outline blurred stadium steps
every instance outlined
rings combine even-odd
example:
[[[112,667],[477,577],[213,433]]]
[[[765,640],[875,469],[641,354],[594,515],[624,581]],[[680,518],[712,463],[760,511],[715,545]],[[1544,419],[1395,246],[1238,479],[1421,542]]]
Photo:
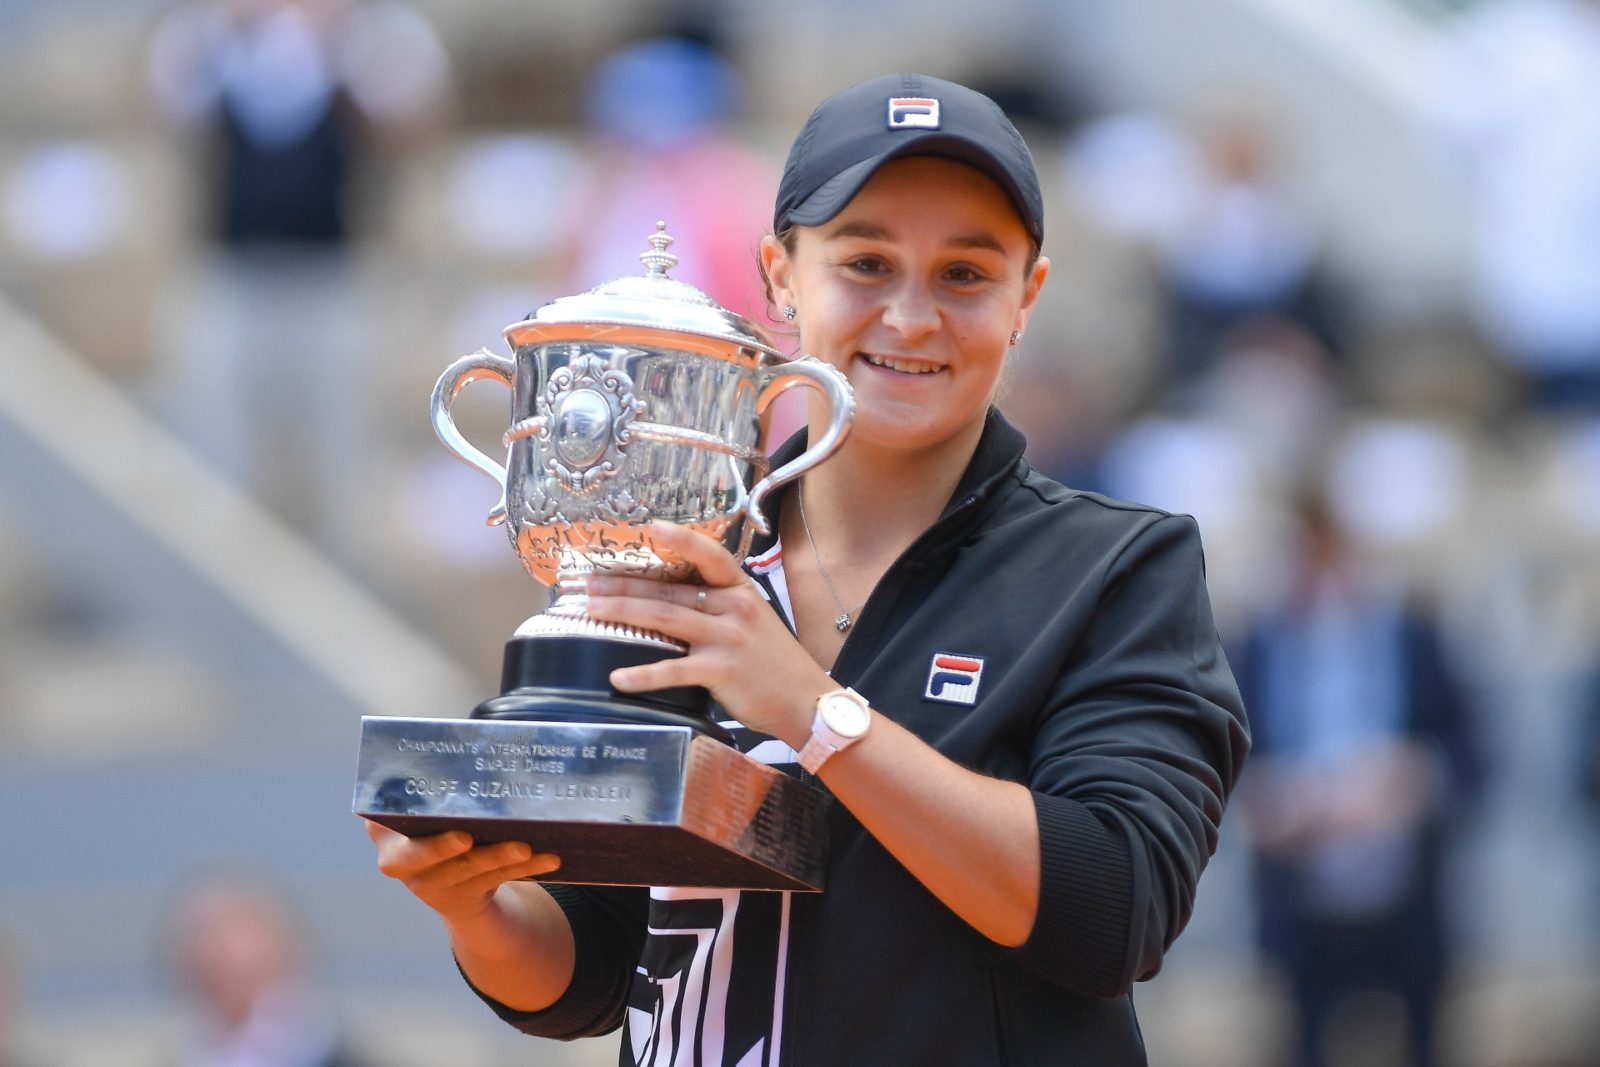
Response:
[[[475,702],[477,688],[462,668],[194,455],[74,353],[0,296],[0,654],[0,865],[5,866],[0,935],[20,951],[31,1000],[64,1006],[83,999],[136,1000],[158,987],[152,937],[163,898],[185,875],[224,860],[267,872],[299,891],[317,915],[366,917],[340,923],[329,946],[358,980],[391,975],[399,958],[425,944],[424,970],[451,981],[448,955],[422,937],[394,937],[394,931],[421,918],[403,892],[371,869],[371,850],[349,808],[360,714],[460,714]]]

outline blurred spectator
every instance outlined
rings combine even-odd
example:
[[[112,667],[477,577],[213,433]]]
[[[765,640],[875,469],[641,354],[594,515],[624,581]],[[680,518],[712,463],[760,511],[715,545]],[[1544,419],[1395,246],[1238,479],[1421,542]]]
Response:
[[[1415,570],[1430,556],[1437,562],[1449,561],[1447,549],[1466,523],[1474,486],[1474,440],[1457,427],[1439,420],[1376,416],[1347,417],[1325,459],[1326,501],[1340,530],[1376,552],[1419,557],[1410,561]]]
[[[163,949],[179,990],[195,1010],[197,1026],[181,1067],[351,1067],[359,1062],[344,1048],[327,992],[314,976],[310,935],[283,896],[260,881],[238,872],[206,876],[184,887],[173,902],[164,931]]]
[[[996,403],[1027,438],[1029,462],[1053,478],[1078,490],[1102,491],[1101,457],[1107,440],[1120,426],[1111,412],[1113,408],[1088,372],[1064,358],[1050,362],[1036,361],[1014,354]]]
[[[161,390],[184,431],[212,461],[301,528],[336,545],[354,535],[339,528],[359,475],[354,465],[367,438],[360,421],[372,400],[363,390],[362,335],[345,248],[351,230],[352,184],[358,157],[375,131],[418,125],[441,101],[448,71],[444,51],[426,22],[408,6],[352,0],[222,0],[176,7],[158,26],[150,44],[149,76],[158,99],[181,125],[201,131],[210,142],[217,256],[197,280],[194,291],[176,294],[171,379]]]
[[[1225,640],[1240,632],[1251,605],[1261,603],[1262,590],[1282,568],[1282,538],[1277,519],[1269,458],[1261,453],[1245,427],[1208,414],[1179,416],[1158,413],[1133,420],[1105,445],[1098,467],[1102,491],[1115,498],[1136,501],[1195,518],[1206,548],[1207,584],[1216,623]]]
[[[12,170],[3,190],[5,228],[22,249],[47,263],[74,263],[88,259],[114,244],[127,228],[134,206],[133,183],[125,164],[106,145],[89,139],[52,142],[26,151]]]
[[[1333,327],[1319,267],[1320,241],[1309,215],[1285,185],[1265,123],[1232,111],[1203,124],[1193,139],[1159,117],[1139,114],[1115,115],[1093,122],[1080,131],[1069,152],[1068,169],[1077,190],[1094,217],[1109,228],[1149,244],[1156,253],[1168,295],[1170,383],[1180,388],[1190,385],[1211,366],[1220,337],[1250,316],[1268,313],[1291,317],[1327,341]]]
[[[151,44],[150,73],[159,101],[179,120],[208,128],[216,139],[219,196],[217,232],[224,243],[335,243],[345,239],[348,182],[361,121],[382,124],[413,121],[438,104],[446,74],[445,54],[427,24],[412,9],[396,4],[359,4],[352,0],[223,0],[219,3],[178,7],[159,25]]]
[[[1301,322],[1286,316],[1264,313],[1245,318],[1216,338],[1213,367],[1197,388],[1198,406],[1214,419],[1237,430],[1248,441],[1259,462],[1269,469],[1275,488],[1304,483],[1333,433],[1344,397],[1334,375],[1334,359],[1330,352]]]
[[[571,219],[564,273],[568,290],[588,288],[611,279],[641,273],[639,257],[658,220],[664,221],[679,262],[671,276],[700,288],[719,304],[771,329],[775,323],[757,266],[757,242],[771,226],[770,208],[779,178],[775,166],[738,137],[732,125],[740,110],[741,88],[735,73],[717,49],[714,28],[687,17],[678,32],[630,44],[602,61],[588,86],[588,113],[594,137],[591,184]],[[803,390],[791,390],[775,403],[767,444],[773,448],[804,421]]]
[[[1440,124],[1461,151],[1471,199],[1475,291],[1470,306],[1484,329],[1529,381],[1534,402],[1544,408],[1600,410],[1600,0],[1496,0],[1476,6],[1462,21],[1445,54],[1436,86]]]
[[[1256,620],[1234,664],[1258,746],[1240,791],[1256,861],[1256,904],[1263,951],[1286,972],[1299,1010],[1300,1065],[1332,1063],[1331,1049],[1338,1040],[1333,1023],[1354,993],[1381,989],[1402,1000],[1416,1065],[1436,1064],[1433,1020],[1450,953],[1441,880],[1446,827],[1477,788],[1478,768],[1460,687],[1429,616],[1362,570],[1337,523],[1318,502],[1303,507],[1304,537],[1295,571],[1280,605]]]
[[[658,220],[664,220],[680,261],[672,276],[701,288],[722,305],[755,320],[771,323],[755,259],[757,243],[771,223],[770,208],[777,182],[776,169],[735,135],[731,124],[739,109],[740,87],[732,69],[707,41],[687,36],[667,36],[631,44],[602,61],[589,85],[588,110],[596,144],[588,197],[571,220],[567,273],[570,286],[587,288],[613,278],[642,272],[638,258]]]

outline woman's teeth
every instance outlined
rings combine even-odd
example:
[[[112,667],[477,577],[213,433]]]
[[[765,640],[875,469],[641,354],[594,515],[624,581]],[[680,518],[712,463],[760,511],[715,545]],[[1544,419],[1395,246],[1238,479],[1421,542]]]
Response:
[[[866,354],[864,358],[871,365],[895,370],[903,373],[918,374],[933,373],[940,369],[937,365],[919,361],[902,361]]]

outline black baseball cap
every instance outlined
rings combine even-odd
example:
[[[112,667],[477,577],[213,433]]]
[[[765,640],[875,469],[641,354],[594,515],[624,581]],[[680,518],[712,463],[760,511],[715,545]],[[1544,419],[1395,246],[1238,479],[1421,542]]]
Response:
[[[949,158],[974,167],[996,181],[1012,201],[1029,235],[1043,245],[1043,200],[1034,161],[1019,132],[996,103],[982,93],[952,82],[915,72],[884,75],[845,90],[824,101],[812,114],[791,147],[780,184],[774,212],[775,234],[792,224],[819,225],[835,217],[884,163],[897,158],[926,155]]]

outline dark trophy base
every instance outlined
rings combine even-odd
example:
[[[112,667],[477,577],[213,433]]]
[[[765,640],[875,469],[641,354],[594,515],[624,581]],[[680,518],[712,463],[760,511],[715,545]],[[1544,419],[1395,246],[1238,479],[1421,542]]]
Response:
[[[481,703],[470,719],[363,718],[353,811],[411,837],[464,829],[481,843],[515,839],[561,856],[562,867],[540,880],[573,883],[818,891],[823,887],[828,795],[736,751],[709,714],[709,696],[701,689],[664,690],[641,696],[616,693],[605,680],[610,668],[660,658],[659,650],[589,637],[537,637],[507,642],[502,696]]]
[[[711,718],[711,697],[703,687],[681,687],[636,694],[622,693],[609,686],[610,671],[682,655],[645,645],[585,636],[540,637],[515,637],[506,643],[503,663],[501,696],[483,702],[471,713],[474,719],[581,722],[607,724],[622,722],[686,727],[728,744],[732,736]]]

